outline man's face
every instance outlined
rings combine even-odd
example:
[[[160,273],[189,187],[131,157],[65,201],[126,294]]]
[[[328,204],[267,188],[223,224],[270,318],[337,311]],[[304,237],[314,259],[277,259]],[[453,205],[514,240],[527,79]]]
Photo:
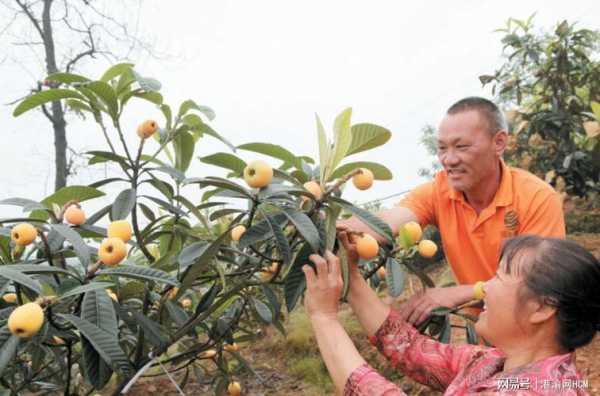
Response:
[[[448,174],[448,180],[451,187],[458,191],[469,192],[483,183],[493,180],[494,173],[499,159],[504,149],[506,142],[506,131],[498,132],[493,136],[489,131],[487,124],[477,111],[471,110],[446,116],[442,121],[438,131],[438,157],[441,164]]]

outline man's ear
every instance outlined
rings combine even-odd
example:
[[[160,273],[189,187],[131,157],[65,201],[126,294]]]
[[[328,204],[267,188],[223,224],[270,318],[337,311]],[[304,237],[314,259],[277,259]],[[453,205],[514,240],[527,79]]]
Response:
[[[508,141],[508,134],[506,130],[500,130],[495,133],[495,134],[493,138],[494,147],[496,154],[498,157],[502,157],[503,154],[506,149]]]

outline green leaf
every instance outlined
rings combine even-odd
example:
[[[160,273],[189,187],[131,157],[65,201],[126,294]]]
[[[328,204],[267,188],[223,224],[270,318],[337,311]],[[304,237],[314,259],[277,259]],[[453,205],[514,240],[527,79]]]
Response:
[[[591,108],[594,114],[598,121],[600,121],[600,103],[598,102],[592,101],[591,106]]]
[[[185,212],[179,208],[165,201],[151,196],[150,196],[143,195],[139,196],[150,200],[154,202],[163,208],[172,213],[181,216],[186,216]]]
[[[171,107],[163,103],[160,107],[161,111],[163,114],[165,118],[166,126],[166,130],[171,130],[172,126],[172,112]]]
[[[158,92],[150,91],[152,92],[145,92],[135,93],[131,96],[135,97],[140,98],[159,106],[162,105],[163,101],[163,96]]]
[[[185,289],[189,288],[206,269],[214,259],[219,251],[222,245],[228,241],[229,239],[230,230],[228,230],[222,234],[205,249],[199,257],[195,258],[195,263],[187,267],[181,278],[181,285],[178,294],[178,296],[182,294]]]
[[[11,266],[0,266],[0,278],[5,278],[24,286],[33,291],[39,295],[42,295],[42,288],[39,282],[28,276],[14,269],[8,267]]]
[[[185,100],[181,105],[178,112],[178,117],[185,115],[189,110],[193,109],[198,111],[204,114],[211,122],[215,118],[215,114],[213,110],[206,106],[201,106],[197,104],[192,100]]]
[[[106,195],[103,192],[95,188],[84,186],[77,186],[70,186],[64,187],[42,200],[42,202],[47,208],[51,209],[53,203],[62,206],[69,201],[74,200],[81,202]],[[35,211],[31,213],[30,217],[34,219],[45,220],[50,216],[44,211]]]
[[[187,114],[182,121],[185,125],[189,126],[193,132],[201,135],[206,134],[215,138],[223,142],[235,152],[235,146],[226,139],[219,134],[212,128],[207,124],[205,124],[199,116],[195,114]]]
[[[358,217],[362,221],[375,232],[385,239],[389,243],[393,243],[393,235],[391,230],[388,224],[375,215],[368,211],[361,208],[357,207],[350,203],[340,198],[334,197],[330,197],[330,200],[335,202],[341,205],[342,207]]]
[[[53,73],[47,76],[46,79],[49,80],[58,82],[66,84],[79,83],[85,83],[91,80],[88,78],[78,74],[70,73],[59,72],[57,73]]]
[[[328,170],[333,171],[346,155],[350,147],[352,141],[351,126],[351,118],[352,110],[351,108],[347,108],[336,117],[334,124],[334,144],[333,153],[328,162]]]
[[[246,230],[247,231],[243,234],[238,243],[241,249],[258,242],[263,241],[272,237],[273,236],[271,228],[265,219],[259,222],[254,224]],[[273,216],[273,220],[282,227],[283,227],[287,219],[287,215],[281,213]]]
[[[187,313],[181,307],[176,304],[171,300],[166,300],[164,304],[170,316],[174,321],[177,326],[181,326],[186,323],[189,318]]]
[[[263,214],[266,221],[271,231],[274,236],[278,251],[279,251],[284,265],[290,262],[292,257],[291,249],[289,243],[278,222],[270,215],[259,209]]]
[[[166,165],[154,169],[154,170],[166,173],[172,177],[176,182],[181,183],[185,178],[185,174],[181,171],[173,167]]]
[[[192,213],[207,229],[209,226],[204,215],[199,211],[206,205],[200,205],[196,206],[190,201],[186,198],[179,195],[174,197],[174,199],[184,205],[188,210],[187,214]],[[210,203],[213,204],[215,203]]]
[[[329,145],[326,133],[324,128],[318,115],[316,115],[317,128],[319,145],[319,155],[320,177],[319,181],[325,181],[327,177],[327,164],[329,163],[330,151]]]
[[[94,224],[109,213],[110,212],[112,208],[112,204],[106,206],[99,210],[87,219],[85,223],[87,225],[92,225]]]
[[[109,161],[115,162],[119,164],[126,169],[131,167],[128,162],[127,158],[118,155],[111,152],[101,151],[90,151],[85,153],[91,156],[88,162],[89,165],[92,165]]]
[[[26,274],[62,274],[73,277],[78,278],[77,275],[67,270],[56,267],[54,267],[44,264],[9,264],[2,268],[7,268]]]
[[[173,147],[175,155],[175,168],[184,173],[188,168],[190,164],[194,152],[195,142],[193,137],[190,133],[186,132],[182,132],[177,135],[173,141]]]
[[[112,221],[125,219],[132,211],[135,207],[136,201],[136,189],[126,189],[121,191],[117,197],[112,205],[111,213],[111,217]]]
[[[261,289],[267,298],[272,309],[276,317],[279,313],[281,308],[280,303],[276,294],[271,287],[267,284],[261,284]]]
[[[470,321],[466,321],[466,327],[467,341],[469,344],[478,345],[479,343],[479,338],[472,323]]]
[[[118,342],[118,338],[115,334],[105,330],[87,320],[68,314],[57,314],[74,325],[98,353],[102,358],[106,362],[114,369],[122,375],[127,376],[131,374],[131,366],[127,357],[121,348]]]
[[[24,198],[9,198],[0,201],[0,205],[10,205],[19,206],[23,208],[23,212],[34,210],[44,210],[47,208],[43,204],[39,203],[39,202]]]
[[[26,112],[34,108],[42,105],[48,102],[56,101],[68,98],[74,98],[86,101],[85,98],[75,91],[66,89],[49,89],[51,90],[42,91],[29,96],[19,103],[13,112],[13,116],[17,117]]]
[[[209,243],[205,241],[199,241],[185,247],[180,253],[178,257],[178,261],[181,267],[185,267],[192,264],[199,257],[205,252],[209,245]]]
[[[289,313],[293,310],[306,287],[305,275],[302,269],[303,266],[310,263],[308,257],[313,253],[312,249],[308,243],[301,246],[301,248],[284,280],[284,294],[286,306]]]
[[[354,162],[345,164],[336,169],[332,174],[329,179],[332,180],[339,178],[358,168],[366,168],[372,171],[375,179],[378,180],[392,180],[392,174],[390,170],[384,166],[380,164],[372,162],[361,161],[359,162]]]
[[[228,153],[219,152],[208,156],[200,157],[199,156],[199,160],[204,163],[228,169],[234,172],[236,177],[241,177],[243,173],[247,163],[235,155]]]
[[[89,292],[84,297],[82,305],[82,318],[112,334],[118,335],[117,324],[113,306],[109,296],[104,292]],[[88,382],[90,383],[98,390],[102,389],[108,382],[112,376],[113,371],[109,365],[94,348],[94,346],[83,336],[81,349],[83,359],[82,370]]]
[[[67,99],[65,102],[66,106],[71,109],[78,113],[82,113],[85,111],[93,114],[93,110],[85,103],[79,100],[71,99]]]
[[[253,304],[256,311],[260,318],[266,323],[272,323],[273,321],[273,314],[270,308],[263,302],[255,298],[252,298]]]
[[[142,328],[144,335],[149,343],[158,348],[162,348],[169,341],[168,337],[164,335],[164,331],[159,325],[139,312],[135,311],[133,313],[136,321],[138,325]]]
[[[134,70],[133,71],[134,75],[136,79],[136,80],[142,89],[146,91],[159,91],[161,88],[161,83],[157,80],[153,78],[147,77],[143,77],[140,75]]]
[[[197,315],[206,310],[212,305],[215,299],[223,288],[216,280],[211,287],[201,298],[196,308],[195,314]]]
[[[310,245],[314,252],[318,252],[320,243],[320,238],[319,233],[317,229],[314,224],[308,216],[302,212],[292,208],[286,207],[281,207],[283,213],[287,216],[297,229],[298,231]]]
[[[86,87],[97,95],[106,106],[111,117],[116,117],[118,110],[118,103],[116,94],[114,90],[108,83],[101,81],[93,81],[85,85]]]
[[[237,145],[237,149],[254,152],[266,155],[275,158],[279,159],[285,162],[293,164],[299,169],[301,169],[300,164],[296,155],[281,146],[273,144],[267,143],[262,143],[256,142],[254,143],[249,143],[238,146]]]
[[[5,340],[0,345],[0,375],[1,377],[8,364],[13,361],[13,360],[16,355],[17,351],[20,341],[19,337],[10,334],[10,332],[6,325],[0,329],[0,340]]]
[[[243,213],[247,211],[240,209],[229,208],[225,208],[223,209],[217,210],[211,213],[209,217],[209,220],[214,221],[222,217],[235,213]]]
[[[444,325],[443,326],[442,331],[439,337],[439,341],[443,343],[448,344],[450,343],[452,326],[450,320],[448,316],[446,316],[444,321]]]
[[[253,199],[254,197],[243,187],[236,183],[230,181],[226,179],[217,177],[208,177],[204,178],[196,178],[186,179],[183,184],[199,183],[201,187],[210,186],[218,187],[227,190],[234,191],[248,198]]]
[[[91,283],[75,287],[67,291],[59,296],[57,300],[60,300],[81,294],[91,291],[102,290],[109,288],[114,286],[114,283],[104,282],[91,282]]]
[[[362,123],[351,126],[352,141],[349,149],[345,156],[347,156],[383,145],[391,138],[391,132],[387,129],[374,124]]]
[[[90,251],[88,247],[84,241],[78,233],[68,226],[64,224],[52,224],[51,227],[66,239],[72,244],[76,254],[84,268],[87,268],[91,261]]]
[[[133,63],[120,63],[112,66],[104,72],[100,80],[104,82],[108,82],[113,79],[132,69],[134,65]]]
[[[393,297],[398,297],[402,292],[404,288],[405,280],[405,274],[402,268],[398,262],[394,258],[390,257],[386,263],[386,282],[388,286],[389,294]]]
[[[447,307],[441,306],[434,308],[430,313],[431,315],[438,316],[445,316],[449,314],[452,310],[452,309]]]
[[[151,268],[141,266],[129,265],[120,265],[117,267],[103,269],[96,274],[99,275],[110,275],[120,277],[130,278],[151,281],[161,282],[175,286],[179,286],[179,282],[174,277],[163,271]]]

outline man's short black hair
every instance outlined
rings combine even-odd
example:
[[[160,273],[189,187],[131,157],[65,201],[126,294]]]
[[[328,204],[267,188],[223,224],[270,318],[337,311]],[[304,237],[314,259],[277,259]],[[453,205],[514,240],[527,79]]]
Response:
[[[482,116],[486,123],[489,131],[493,136],[498,130],[503,130],[507,131],[507,124],[503,114],[496,104],[489,100],[481,97],[466,97],[456,102],[447,110],[447,114],[450,115],[473,110],[478,112]]]

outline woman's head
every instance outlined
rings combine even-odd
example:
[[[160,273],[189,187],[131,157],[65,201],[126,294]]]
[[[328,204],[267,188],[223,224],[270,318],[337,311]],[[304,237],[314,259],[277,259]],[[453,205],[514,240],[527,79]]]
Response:
[[[555,343],[561,350],[571,351],[590,342],[600,327],[600,263],[594,256],[574,242],[561,239],[532,236],[520,236],[506,241],[501,251],[499,268],[496,277],[486,283],[486,309],[482,314],[476,328],[481,335],[496,345],[520,343],[526,336],[530,341],[536,336],[553,335]]]

